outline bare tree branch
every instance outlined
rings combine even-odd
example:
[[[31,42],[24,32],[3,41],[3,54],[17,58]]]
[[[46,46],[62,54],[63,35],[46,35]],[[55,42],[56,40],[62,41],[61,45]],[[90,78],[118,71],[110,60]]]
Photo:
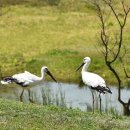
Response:
[[[124,102],[121,98],[121,86],[122,82],[120,76],[119,76],[117,71],[112,65],[112,64],[119,59],[123,67],[124,72],[127,78],[129,77],[126,70],[125,66],[122,60],[126,53],[126,51],[123,52],[125,53],[121,56],[120,56],[122,52],[121,50],[123,45],[123,40],[124,26],[126,25],[126,21],[129,13],[130,12],[130,8],[128,9],[126,9],[124,2],[122,2],[123,12],[124,10],[124,15],[123,22],[121,22],[121,20],[113,6],[112,1],[113,0],[101,0],[110,8],[116,19],[119,25],[119,34],[118,38],[116,37],[113,45],[112,46],[112,41],[109,40],[110,35],[109,33],[109,37],[106,33],[106,29],[107,31],[105,24],[106,21],[104,20],[103,11],[101,8],[101,7],[97,2],[95,5],[97,9],[97,14],[101,23],[101,29],[100,34],[101,44],[103,45],[104,51],[104,56],[106,64],[111,71],[114,75],[116,78],[118,82],[118,99],[119,101],[124,107],[125,112],[129,112],[129,116],[130,115],[130,111],[129,108],[130,104],[130,100],[129,98],[128,103]],[[125,48],[124,49],[125,51]]]
[[[115,16],[115,17],[117,20],[120,26],[122,26],[121,23],[120,19],[119,19],[118,15],[113,7],[111,3],[112,3],[111,0],[103,0],[111,9],[113,13]]]
[[[127,12],[124,5],[124,1],[120,2],[122,3],[122,6],[125,14],[127,14]]]
[[[126,70],[125,65],[124,65],[122,57],[119,57],[119,59],[122,65],[126,78],[130,78],[130,76],[128,76],[128,74]]]

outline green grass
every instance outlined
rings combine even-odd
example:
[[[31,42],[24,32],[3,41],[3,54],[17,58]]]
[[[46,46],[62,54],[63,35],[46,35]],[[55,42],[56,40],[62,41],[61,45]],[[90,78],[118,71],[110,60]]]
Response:
[[[93,114],[90,112],[82,112],[79,110],[75,110],[50,106],[42,106],[34,104],[26,104],[19,102],[2,99],[0,99],[0,129],[5,130],[9,129],[10,130],[17,130],[21,129],[28,130],[28,129],[32,130],[36,129],[39,130],[43,129],[44,130],[71,130],[99,130],[120,130],[124,129],[126,130],[130,130],[130,121],[129,123],[130,118],[128,117],[106,114],[103,113],[102,115],[98,113]]]
[[[83,58],[86,56],[90,56],[92,59],[92,63],[89,68],[89,70],[99,74],[108,82],[108,84],[112,83],[116,83],[116,79],[112,78],[112,74],[105,65],[103,57],[100,52],[100,48],[97,43],[98,43],[98,36],[100,31],[99,26],[98,20],[93,10],[89,6],[84,8],[86,10],[81,10],[73,11],[73,9],[69,11],[62,11],[59,7],[55,6],[28,6],[23,4],[21,5],[5,6],[2,11],[6,13],[0,17],[0,47],[1,45],[0,52],[0,65],[3,76],[9,75],[27,70],[40,76],[40,71],[41,67],[45,65],[49,67],[50,71],[51,71],[58,81],[66,82],[70,81],[71,82],[79,82],[81,79],[80,72],[76,74],[75,70],[81,63]],[[128,36],[129,26],[125,31],[125,40],[130,41],[130,39]],[[111,28],[118,26],[117,23],[112,23],[110,17],[110,24]],[[117,69],[120,70],[119,64],[117,64]],[[119,72],[123,75],[122,71]],[[128,43],[127,47],[130,46]],[[130,19],[128,19],[129,24]],[[127,65],[128,70],[130,70],[128,67]]]

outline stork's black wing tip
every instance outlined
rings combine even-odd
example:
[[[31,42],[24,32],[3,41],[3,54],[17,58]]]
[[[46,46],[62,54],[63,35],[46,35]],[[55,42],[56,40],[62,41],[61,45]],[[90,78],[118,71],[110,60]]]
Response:
[[[112,94],[111,89],[109,93]]]

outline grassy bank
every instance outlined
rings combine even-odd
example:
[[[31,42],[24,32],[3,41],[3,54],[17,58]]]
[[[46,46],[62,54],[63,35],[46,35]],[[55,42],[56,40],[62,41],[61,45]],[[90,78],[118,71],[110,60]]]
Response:
[[[129,123],[130,118],[128,117],[117,116],[115,115],[103,114],[101,115],[98,113],[93,114],[88,112],[82,112],[79,110],[75,110],[63,108],[60,108],[52,106],[41,106],[33,104],[24,104],[20,102],[6,100],[4,99],[0,99],[0,129],[8,129],[12,130],[25,129],[30,129],[35,130],[33,129],[41,130],[39,129],[52,130],[66,130],[70,129],[75,130],[97,130],[101,129],[106,130],[120,130],[124,129],[126,130],[130,130],[130,121]]]
[[[105,65],[103,57],[99,50],[100,48],[97,43],[98,43],[99,27],[99,23],[94,11],[90,8],[86,7],[85,11],[62,11],[55,6],[36,6],[16,5],[11,6],[7,6],[3,7],[2,12],[7,12],[0,17],[0,61],[1,71],[3,76],[10,75],[16,73],[21,72],[25,69],[40,76],[40,70],[43,65],[48,66],[51,71],[58,81],[71,82],[79,82],[81,78],[80,77],[80,72],[75,74],[75,69],[79,66],[85,56],[90,56],[92,59],[92,63],[89,68],[90,71],[94,71],[102,76],[109,83],[115,83],[115,79],[113,78],[111,73]],[[124,31],[126,31],[125,36],[126,40],[130,40],[130,39],[127,33],[129,28]],[[119,25],[115,24],[110,24],[110,26],[114,27]],[[117,62],[117,69],[121,70],[120,67]],[[128,43],[127,47],[128,49],[130,45]],[[120,74],[123,75],[122,71],[120,71]],[[129,24],[130,19],[129,17],[128,22]],[[130,70],[129,66],[126,68]],[[129,65],[130,61],[127,61]]]

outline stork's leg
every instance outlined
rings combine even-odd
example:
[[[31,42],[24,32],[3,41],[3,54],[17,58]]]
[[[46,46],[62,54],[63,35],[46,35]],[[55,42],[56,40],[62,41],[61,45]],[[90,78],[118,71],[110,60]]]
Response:
[[[30,98],[31,94],[30,89],[28,89],[29,99],[30,102],[33,103],[34,103],[32,99]]]
[[[100,114],[102,112],[101,107],[101,94],[100,96],[101,92],[99,95],[100,105]]]
[[[93,91],[91,91],[93,100],[93,114],[94,112],[94,96]]]
[[[23,102],[23,97],[24,87],[20,96],[20,101]]]

